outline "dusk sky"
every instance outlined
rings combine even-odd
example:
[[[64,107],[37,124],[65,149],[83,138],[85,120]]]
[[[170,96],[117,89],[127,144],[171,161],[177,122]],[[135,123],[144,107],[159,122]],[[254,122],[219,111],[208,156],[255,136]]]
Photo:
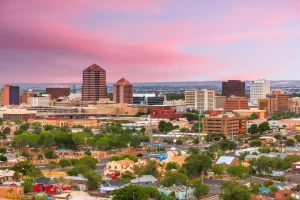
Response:
[[[107,70],[107,82],[117,82],[122,76],[132,82],[202,81],[213,80],[239,79],[246,80],[261,78],[272,80],[294,80],[299,79],[300,69],[300,0],[228,0],[224,1],[212,0],[105,0],[53,0],[49,1],[37,0],[24,1],[10,0],[0,0],[0,83],[10,84],[19,83],[66,83],[82,81],[82,71],[87,67],[95,63]]]

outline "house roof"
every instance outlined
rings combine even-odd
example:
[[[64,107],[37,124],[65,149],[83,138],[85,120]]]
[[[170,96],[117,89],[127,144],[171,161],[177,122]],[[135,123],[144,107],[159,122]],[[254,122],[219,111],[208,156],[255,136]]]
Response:
[[[217,161],[215,164],[224,164],[224,163],[228,165],[230,165],[233,161],[235,158],[236,157],[228,156],[221,156]]]
[[[8,153],[10,152],[3,154],[3,156],[8,157],[16,157],[16,155],[12,153]]]
[[[15,172],[15,171],[7,169],[5,170],[0,170],[0,176],[13,176]]]
[[[68,179],[78,181],[87,181],[87,179],[81,176],[69,176],[65,179]]]
[[[150,182],[154,183],[152,182],[156,182],[158,181],[154,176],[150,175],[144,175],[140,177],[138,177],[136,178],[131,180],[131,183],[134,183],[132,184],[137,183]]]
[[[50,185],[51,183],[51,179],[49,178],[45,178],[44,177],[36,179],[36,183],[41,184]]]
[[[21,184],[20,182],[12,182],[6,181],[1,184],[3,185],[9,185],[7,186],[14,184],[18,186],[22,185]]]
[[[102,184],[104,187],[121,187],[127,184],[127,183],[121,180],[116,180],[112,181],[106,182]]]
[[[252,154],[248,154],[245,158],[246,159],[256,159],[257,157],[257,156]]]
[[[268,153],[263,153],[259,155],[259,157],[262,156],[274,158],[278,157],[282,159],[283,159],[287,157],[287,153],[272,152]]]

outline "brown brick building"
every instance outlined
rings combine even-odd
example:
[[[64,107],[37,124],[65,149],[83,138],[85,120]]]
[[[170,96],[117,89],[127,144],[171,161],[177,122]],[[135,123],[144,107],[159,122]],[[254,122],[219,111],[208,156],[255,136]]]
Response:
[[[267,110],[269,112],[284,111],[288,111],[289,109],[289,101],[288,94],[284,94],[284,91],[280,90],[274,90],[276,91],[272,91],[270,95],[269,93],[267,96],[267,98],[258,100],[258,108],[261,109]]]
[[[99,66],[95,64],[94,64],[86,68],[83,72],[83,76],[82,95],[82,101],[99,101],[100,98],[107,98],[107,94],[106,75],[106,71],[102,68]]]
[[[231,96],[233,97],[228,97],[225,102],[224,109],[225,114],[227,112],[232,112],[234,110],[248,109],[249,108],[248,105],[248,99],[244,97],[239,97]]]
[[[58,99],[60,97],[66,97],[70,95],[70,88],[65,86],[60,86],[62,87],[57,86],[59,87],[50,87],[46,88],[46,94],[49,94],[51,97],[51,99]]]
[[[202,119],[203,127],[203,133],[222,133],[226,135],[230,135],[233,133],[234,135],[247,133],[246,132],[246,117],[238,117],[232,114],[228,114],[230,115],[224,115],[212,116],[206,117]]]
[[[224,96],[228,97],[233,96],[245,97],[245,82],[241,82],[241,80],[228,80],[228,82],[222,82],[222,96]]]
[[[113,90],[113,100],[117,103],[122,103],[133,104],[133,86],[129,81],[124,78],[121,78],[115,85],[114,83]]]
[[[38,95],[38,93],[36,92],[31,91],[33,90],[29,90],[24,92],[21,94],[21,103],[28,104],[29,104],[29,98],[32,97],[37,97]]]

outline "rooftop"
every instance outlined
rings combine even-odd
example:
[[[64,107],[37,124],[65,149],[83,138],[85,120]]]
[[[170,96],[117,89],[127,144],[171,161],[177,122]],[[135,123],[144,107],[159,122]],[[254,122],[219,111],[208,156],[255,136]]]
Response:
[[[101,70],[105,71],[105,70],[96,64],[94,62],[94,64],[85,69],[84,71],[97,70]]]
[[[236,157],[228,156],[221,156],[217,161],[215,164],[221,164],[226,163],[224,164],[230,165],[235,158]]]
[[[130,82],[124,78],[121,78],[118,82],[117,80],[117,84],[130,84]]]
[[[157,182],[158,180],[156,178],[151,175],[144,175],[140,177],[138,177],[135,179],[131,180],[131,183],[135,184],[133,183],[146,182]]]

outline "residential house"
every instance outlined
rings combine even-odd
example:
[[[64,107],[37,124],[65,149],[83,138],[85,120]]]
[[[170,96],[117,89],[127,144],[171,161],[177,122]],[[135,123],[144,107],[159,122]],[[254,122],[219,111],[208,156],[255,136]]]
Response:
[[[300,147],[285,147],[284,150],[284,152],[288,154],[289,155],[295,155],[293,154],[297,155],[300,155]]]
[[[294,162],[296,163],[292,163],[291,169],[292,167],[293,172],[299,173],[300,171],[300,162]]]
[[[87,179],[80,175],[76,176],[68,176],[64,179],[71,181],[71,184],[73,188],[77,188],[81,191],[85,191],[87,189],[88,181]]]
[[[11,199],[21,199],[22,196],[24,196],[24,187],[22,186],[5,186],[1,185],[0,188],[0,198]]]
[[[7,169],[5,170],[0,170],[0,183],[2,183],[6,181],[8,181],[12,182],[15,181],[19,181],[15,178],[17,177],[14,177],[15,171]],[[19,174],[19,178],[17,178],[21,180],[22,178],[22,174]]]
[[[188,199],[192,199],[196,198],[195,195],[195,189],[190,187],[186,188],[186,186],[173,186],[173,187],[166,188],[168,187],[162,187],[158,188],[158,191],[162,194],[163,194],[168,197],[170,194],[170,193],[174,192],[175,194],[176,199],[181,199],[179,200]],[[186,195],[187,193],[187,197],[186,199]]]
[[[133,166],[135,162],[127,158],[126,159],[118,161],[112,161],[107,163],[106,166],[106,170],[105,175],[110,174],[117,172],[120,174],[121,174],[126,171],[133,171]]]
[[[137,185],[157,187],[158,185],[158,181],[154,176],[150,175],[142,175],[144,176],[136,177],[136,178],[131,180],[131,183]]]
[[[100,193],[103,195],[109,196],[113,191],[121,188],[129,184],[125,182],[120,180],[114,180],[112,181],[108,181],[100,185]]]
[[[10,163],[17,163],[22,161],[26,161],[27,159],[25,157],[21,156],[17,157],[14,153],[4,153],[6,154],[2,154],[6,157],[7,157],[7,162]]]
[[[236,165],[240,164],[240,162],[238,158],[231,156],[221,156],[217,161],[215,164],[218,165],[222,165],[222,164],[230,166],[228,165]]]

